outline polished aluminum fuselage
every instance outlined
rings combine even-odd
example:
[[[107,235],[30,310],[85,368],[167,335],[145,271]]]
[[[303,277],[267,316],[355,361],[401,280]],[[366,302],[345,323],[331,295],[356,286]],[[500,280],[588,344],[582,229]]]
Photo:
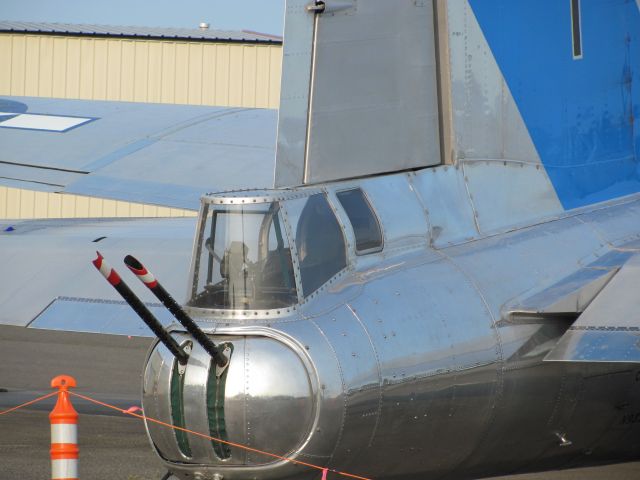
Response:
[[[640,369],[634,365],[542,362],[575,318],[530,317],[525,321],[513,321],[509,313],[530,298],[582,270],[597,271],[618,267],[640,249],[640,199],[632,197],[543,219],[526,226],[500,223],[496,213],[473,201],[473,183],[446,206],[457,212],[457,223],[438,224],[432,186],[447,176],[466,182],[463,169],[440,167],[416,172],[327,185],[325,189],[349,243],[349,266],[318,291],[288,312],[216,312],[191,309],[191,313],[216,342],[233,342],[225,402],[228,440],[273,453],[373,478],[466,478],[630,458],[640,456]],[[225,479],[316,478],[318,472],[232,447],[231,459],[218,460],[208,440],[193,438],[192,457],[181,455],[171,434],[149,425],[151,440],[176,476],[187,479],[187,474],[222,475]],[[334,193],[355,184],[363,188],[381,222],[386,242],[381,253],[355,255],[353,233]],[[186,370],[184,393],[186,428],[207,433],[205,387],[209,362],[205,352],[195,348]],[[161,348],[152,351],[145,373],[144,405],[147,415],[168,419],[170,408],[168,380],[172,358]],[[534,166],[502,165],[508,177],[510,170],[520,171]],[[487,192],[498,205],[502,188]]]
[[[599,290],[640,248],[640,178],[638,166],[637,82],[633,82],[639,13],[633,2],[557,2],[465,0],[342,0],[319,2],[291,0],[286,3],[282,85],[273,191],[264,194],[236,192],[218,202],[259,202],[267,194],[284,203],[312,188],[324,191],[340,223],[347,245],[347,266],[310,296],[300,296],[297,305],[274,311],[219,311],[193,308],[189,311],[216,342],[233,343],[224,399],[225,433],[230,442],[375,479],[471,478],[639,457],[640,453],[640,371],[637,363],[622,363],[638,352],[635,306],[625,302],[617,315],[629,318],[597,319],[594,328],[627,327],[608,339],[596,333],[579,356],[555,354],[556,362],[544,361]],[[209,439],[193,438],[190,452],[181,451],[175,437],[149,424],[150,437],[172,472],[180,478],[266,479],[319,477],[318,471],[233,447],[229,458],[220,458]],[[186,369],[183,393],[185,426],[200,433],[219,429],[220,407],[211,407],[209,358],[196,346]],[[335,193],[348,188],[362,188],[378,218],[385,239],[381,252],[358,256],[353,228]],[[162,348],[152,351],[145,373],[144,404],[147,414],[169,420],[172,407],[170,382],[172,360]],[[572,56],[572,48],[583,33],[586,54]],[[289,245],[298,248],[289,225]],[[620,294],[626,302],[634,293],[626,290]],[[625,347],[627,352],[601,355]]]

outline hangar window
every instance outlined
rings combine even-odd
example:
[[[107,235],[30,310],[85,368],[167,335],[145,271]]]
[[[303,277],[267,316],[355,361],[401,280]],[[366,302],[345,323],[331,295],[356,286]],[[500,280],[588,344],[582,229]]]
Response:
[[[353,229],[356,241],[356,254],[362,254],[372,253],[382,250],[383,246],[383,239],[380,225],[370,205],[361,189],[359,188],[336,193],[337,197],[348,216]]]
[[[291,223],[295,229],[295,244],[298,256],[302,289],[305,297],[310,295],[346,266],[345,240],[339,224],[324,194],[315,194],[305,199],[287,201],[285,205]]]

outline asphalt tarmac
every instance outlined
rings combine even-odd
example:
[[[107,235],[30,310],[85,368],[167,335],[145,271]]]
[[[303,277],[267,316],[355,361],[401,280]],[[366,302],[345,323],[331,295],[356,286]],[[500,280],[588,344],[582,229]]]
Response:
[[[80,454],[79,466],[81,479],[93,479],[160,480],[165,472],[147,440],[143,422],[139,420],[94,414],[81,414],[78,427]],[[0,418],[0,466],[0,479],[40,480],[51,478],[49,455],[50,441],[48,412],[25,410]]]
[[[160,462],[152,451],[145,434],[143,423],[135,419],[94,414],[85,414],[80,417],[79,427],[80,449],[80,479],[160,480],[165,472]],[[20,411],[0,419],[0,479],[40,480],[49,478],[50,473],[49,458],[49,430],[48,413],[43,411]],[[599,467],[595,467],[545,473],[498,477],[493,480],[560,480],[636,480],[640,478],[640,462],[635,462]],[[329,480],[339,479],[335,476]]]
[[[20,327],[0,326],[0,411],[49,392],[50,379],[59,374],[73,375],[78,381],[77,391],[123,408],[140,405],[139,395],[141,370],[151,339],[31,330]],[[142,421],[119,414],[75,398],[72,402],[80,414],[79,427],[80,449],[80,478],[96,480],[160,480],[166,471],[148,442]],[[0,480],[39,480],[50,478],[49,452],[50,440],[48,415],[53,405],[53,399],[0,417]],[[544,473],[497,477],[493,480],[640,480],[640,462],[621,464]]]

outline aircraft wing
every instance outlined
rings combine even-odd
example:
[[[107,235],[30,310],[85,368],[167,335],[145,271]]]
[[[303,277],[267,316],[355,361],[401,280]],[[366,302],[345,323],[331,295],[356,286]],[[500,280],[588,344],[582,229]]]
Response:
[[[52,192],[62,192],[178,208],[198,210],[202,193],[250,187],[261,188],[273,185],[277,114],[275,110],[14,97],[0,97],[0,185]],[[0,222],[0,323],[59,330],[136,335],[151,334],[133,312],[95,270],[91,263],[98,248],[163,324],[173,319],[145,287],[126,272],[122,260],[126,254],[133,254],[146,263],[179,301],[184,301],[196,218],[160,218],[156,219],[93,219],[14,221]]]
[[[553,350],[546,356],[545,361],[597,362],[640,362],[640,255],[635,255],[628,260],[589,304],[561,338]]]
[[[277,115],[277,110],[176,105],[18,97],[0,97],[0,184],[13,187],[68,193],[196,210],[202,193],[244,188],[261,188],[273,185]]]
[[[132,254],[149,266],[175,298],[181,301],[185,298],[196,217],[180,218],[126,219],[66,219],[25,221],[0,224],[0,324],[5,324],[57,330],[146,336],[151,334],[142,322],[95,269],[91,262],[99,250],[134,291],[163,323],[171,323],[172,318],[149,291],[128,272],[122,261],[125,255]]]

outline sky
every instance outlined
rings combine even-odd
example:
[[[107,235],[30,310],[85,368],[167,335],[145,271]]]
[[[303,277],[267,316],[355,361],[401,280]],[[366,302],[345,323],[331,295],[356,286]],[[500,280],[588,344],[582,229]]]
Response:
[[[132,26],[175,27],[197,28],[201,22],[208,22],[212,29],[251,30],[265,33],[281,35],[283,27],[284,0],[101,0],[0,0],[0,20],[72,23],[86,23],[107,25]]]

